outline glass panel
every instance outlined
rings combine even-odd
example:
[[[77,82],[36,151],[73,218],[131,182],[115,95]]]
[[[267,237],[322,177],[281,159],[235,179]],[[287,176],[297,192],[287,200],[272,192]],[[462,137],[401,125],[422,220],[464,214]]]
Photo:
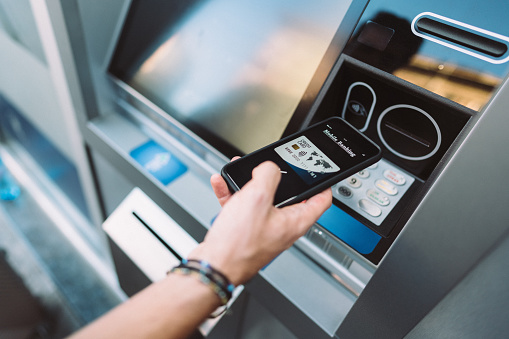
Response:
[[[187,2],[185,6],[174,2],[154,4],[135,2],[111,68],[112,72],[145,96],[189,126],[208,132],[221,137],[244,152],[252,151],[280,138],[331,42],[352,1],[321,0],[312,2],[303,0],[275,0],[246,1],[216,0]],[[136,37],[129,41],[126,33]],[[136,12],[141,17],[136,25]]]

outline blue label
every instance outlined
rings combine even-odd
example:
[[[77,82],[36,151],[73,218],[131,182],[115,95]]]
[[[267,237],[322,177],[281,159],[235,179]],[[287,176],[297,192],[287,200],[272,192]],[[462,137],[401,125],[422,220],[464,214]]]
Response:
[[[368,254],[373,251],[382,237],[376,233],[348,214],[333,204],[322,216],[318,221],[319,224],[333,234],[357,251],[362,254]]]
[[[181,161],[168,151],[151,139],[150,141],[136,148],[130,152],[131,157],[137,161],[141,165],[150,173],[163,184],[167,185],[187,171],[187,167]]]

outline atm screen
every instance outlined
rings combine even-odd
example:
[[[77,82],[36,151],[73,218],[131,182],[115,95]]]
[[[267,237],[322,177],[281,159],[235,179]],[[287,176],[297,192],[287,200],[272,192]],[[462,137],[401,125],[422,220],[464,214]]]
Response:
[[[296,110],[305,101],[311,104],[347,40],[367,0],[315,0],[269,0],[249,1],[243,0],[185,1],[133,0],[110,66],[110,73],[149,100],[227,156],[252,151],[278,139],[282,136]],[[337,36],[340,25],[343,36]]]

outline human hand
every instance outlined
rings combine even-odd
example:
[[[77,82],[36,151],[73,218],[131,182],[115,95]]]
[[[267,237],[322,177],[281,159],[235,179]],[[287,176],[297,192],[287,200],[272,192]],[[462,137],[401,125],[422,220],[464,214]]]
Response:
[[[305,234],[310,227],[332,203],[332,194],[330,188],[316,195],[304,202],[280,208],[273,207],[274,196],[281,177],[279,169],[273,162],[266,162],[253,169],[252,179],[239,191],[232,195],[221,177],[216,175],[211,178],[212,185],[218,199],[223,208],[202,243],[190,254],[188,258],[206,260],[215,268],[224,274],[236,285],[244,283],[254,276],[257,272],[281,252],[287,249],[300,237]]]
[[[221,207],[223,207],[232,195],[225,181],[220,174],[213,174],[210,179],[211,185]],[[240,158],[239,156],[235,156],[230,160],[232,161],[236,160]]]

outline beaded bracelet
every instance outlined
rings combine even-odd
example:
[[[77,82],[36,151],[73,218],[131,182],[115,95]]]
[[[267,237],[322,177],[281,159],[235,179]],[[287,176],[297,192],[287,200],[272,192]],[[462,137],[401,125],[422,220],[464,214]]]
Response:
[[[208,262],[201,260],[183,259],[179,265],[171,269],[168,273],[177,273],[185,275],[195,275],[199,278],[201,282],[209,286],[219,298],[224,307],[232,297],[232,293],[235,287],[223,274],[212,267]]]

